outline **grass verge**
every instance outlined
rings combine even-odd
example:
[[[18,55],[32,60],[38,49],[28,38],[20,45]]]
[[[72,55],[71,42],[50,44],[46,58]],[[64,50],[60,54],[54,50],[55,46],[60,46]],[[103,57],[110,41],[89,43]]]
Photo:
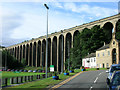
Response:
[[[70,75],[66,75],[62,74],[59,75],[59,80],[53,80],[52,77],[49,78],[36,81],[30,82],[17,86],[9,87],[10,88],[45,88],[49,86],[50,87],[55,85],[56,84],[57,84],[62,81],[70,77],[71,76],[72,76],[76,73],[70,73]]]

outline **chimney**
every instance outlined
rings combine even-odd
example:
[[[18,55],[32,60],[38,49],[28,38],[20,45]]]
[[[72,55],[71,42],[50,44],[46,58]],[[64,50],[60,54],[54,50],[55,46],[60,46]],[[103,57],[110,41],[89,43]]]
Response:
[[[105,47],[105,43],[104,41],[104,45]]]

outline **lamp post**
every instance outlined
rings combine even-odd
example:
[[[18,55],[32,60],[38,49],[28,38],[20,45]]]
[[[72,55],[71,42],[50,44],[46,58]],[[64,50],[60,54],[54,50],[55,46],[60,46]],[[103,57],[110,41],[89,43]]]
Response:
[[[47,77],[47,66],[48,56],[47,58],[48,54],[47,51],[48,53],[48,12],[49,8],[46,3],[45,5],[44,3],[45,8],[46,6],[47,12],[47,27],[46,40],[46,79]]]
[[[63,73],[63,31],[61,29],[62,39],[62,62],[61,69],[61,73]]]

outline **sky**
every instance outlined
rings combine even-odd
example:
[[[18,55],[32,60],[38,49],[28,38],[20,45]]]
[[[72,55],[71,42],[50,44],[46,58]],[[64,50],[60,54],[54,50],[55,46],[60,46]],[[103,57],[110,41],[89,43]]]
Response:
[[[0,5],[0,11],[2,16],[0,20],[2,24],[1,27],[2,31],[0,31],[1,32],[0,35],[2,39],[0,41],[0,45],[5,46],[7,47],[15,44],[20,43],[26,40],[29,40],[33,38],[38,38],[38,37],[46,35],[46,20],[47,11],[45,7],[44,8],[44,3],[46,3],[47,4],[49,8],[48,15],[48,27],[49,25],[48,32],[49,34],[73,27],[97,20],[114,15],[116,15],[118,12],[118,2],[113,0],[110,2],[95,2],[89,1],[84,2],[80,1],[76,1],[72,2],[73,1],[59,2],[55,1],[47,2],[43,2],[35,0],[30,2],[26,1],[25,3],[24,1],[16,2],[17,1],[12,2],[8,0],[5,1],[7,2],[1,2]]]

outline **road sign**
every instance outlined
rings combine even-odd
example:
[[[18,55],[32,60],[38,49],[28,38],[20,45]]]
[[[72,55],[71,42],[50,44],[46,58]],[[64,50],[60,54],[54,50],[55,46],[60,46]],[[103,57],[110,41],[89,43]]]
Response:
[[[50,65],[50,72],[54,72],[54,65]]]

